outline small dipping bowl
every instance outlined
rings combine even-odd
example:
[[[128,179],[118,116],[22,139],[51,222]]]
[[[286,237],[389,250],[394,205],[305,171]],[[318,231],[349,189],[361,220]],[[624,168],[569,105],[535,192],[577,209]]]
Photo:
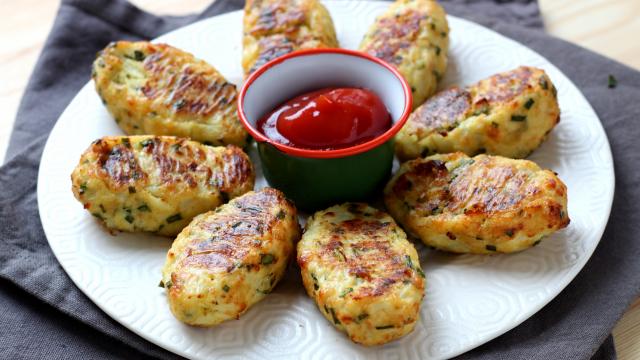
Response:
[[[270,185],[282,191],[302,210],[310,211],[347,201],[362,201],[379,194],[390,175],[394,156],[393,138],[405,123],[411,111],[412,97],[410,87],[395,68],[383,61],[362,52],[342,49],[313,49],[294,52],[270,61],[250,75],[242,87],[238,99],[238,111],[242,124],[256,141],[264,175]],[[382,101],[391,115],[392,125],[386,132],[369,141],[353,146],[332,150],[312,150],[285,145],[268,138],[256,128],[258,120],[286,101],[304,93],[328,87],[348,87],[363,88],[373,91]]]

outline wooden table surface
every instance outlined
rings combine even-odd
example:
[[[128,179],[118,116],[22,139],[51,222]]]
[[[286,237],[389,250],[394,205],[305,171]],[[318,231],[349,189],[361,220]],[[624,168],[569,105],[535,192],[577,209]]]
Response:
[[[640,70],[640,41],[636,38],[640,33],[640,0],[539,0],[547,31],[554,35],[574,42],[615,59]],[[5,109],[0,116],[0,164],[2,162],[19,101],[47,34],[50,29],[60,0],[0,1],[0,13],[7,15],[0,24],[0,64],[2,68],[0,75],[0,107]],[[619,359],[624,360],[640,359],[640,298],[628,310],[614,330],[614,338]],[[199,11],[207,6],[212,0],[131,0],[143,9],[159,14],[169,14],[176,15]]]

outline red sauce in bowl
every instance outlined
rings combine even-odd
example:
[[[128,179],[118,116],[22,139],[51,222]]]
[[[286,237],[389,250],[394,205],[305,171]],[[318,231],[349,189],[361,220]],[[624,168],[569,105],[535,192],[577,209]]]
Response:
[[[257,129],[269,138],[282,144],[306,149],[327,150],[346,148],[366,142],[386,132],[392,125],[391,117],[384,104],[376,94],[369,90],[357,88],[327,88],[300,95],[284,103],[257,121]]]

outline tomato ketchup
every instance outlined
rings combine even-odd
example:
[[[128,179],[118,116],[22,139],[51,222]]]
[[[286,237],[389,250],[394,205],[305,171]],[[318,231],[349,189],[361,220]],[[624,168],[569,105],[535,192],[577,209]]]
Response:
[[[300,95],[284,103],[262,118],[258,120],[257,125],[259,131],[269,138],[285,145],[306,149],[323,150],[340,149],[360,144],[371,140],[387,131],[391,126],[391,117],[384,104],[376,94],[369,90],[358,88],[327,88]]]

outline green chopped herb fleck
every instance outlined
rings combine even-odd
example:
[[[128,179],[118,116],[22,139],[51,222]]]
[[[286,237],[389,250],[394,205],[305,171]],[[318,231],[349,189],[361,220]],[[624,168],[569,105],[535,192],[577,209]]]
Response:
[[[484,108],[476,110],[472,115],[473,116],[478,116],[484,114],[484,115],[488,115],[490,111],[488,107],[484,107]]]
[[[233,228],[235,229],[236,228],[242,224],[242,222],[237,222],[233,224],[232,227]]]
[[[145,56],[143,52],[138,50],[135,50],[134,53],[134,60],[139,61],[143,61],[145,58]]]
[[[173,284],[172,285],[172,281],[166,281],[168,282],[164,283],[164,287],[168,289],[170,289],[171,288]]]
[[[247,206],[248,207],[243,207],[242,210],[243,211],[256,213],[260,213],[261,211],[261,209],[257,207]]]
[[[130,186],[129,185],[128,190],[130,194],[136,193],[136,190],[134,186]]]
[[[616,87],[618,82],[616,78],[613,75],[609,74],[608,79],[608,88],[614,88]]]
[[[280,210],[277,215],[276,214],[277,219],[281,220],[285,218],[286,216],[286,214],[284,210]]]
[[[150,212],[151,211],[147,204],[143,204],[136,208],[140,211],[146,212]]]
[[[260,254],[261,258],[260,260],[261,264],[266,265],[273,263],[274,259],[274,256],[271,254]]]
[[[230,288],[226,283],[222,288],[224,292],[229,292]]]
[[[87,188],[87,184],[85,183],[84,183],[80,185],[80,189],[79,192],[80,194],[84,194],[86,192]]]
[[[335,312],[333,308],[329,308],[329,310],[332,316],[334,323],[337,325],[341,324],[341,323],[337,317]]]
[[[416,270],[420,277],[421,276],[423,278],[425,278],[426,277],[423,271],[420,267],[417,267]]]
[[[456,168],[461,168],[461,167],[470,165],[474,163],[475,161],[474,159],[470,158],[466,159],[461,160],[459,164]]]
[[[534,242],[533,245],[534,246],[536,246],[540,244],[541,240],[538,240]]]
[[[548,90],[548,83],[545,77],[541,77],[539,81],[540,86],[545,90]]]
[[[383,326],[378,326],[374,327],[378,330],[381,330],[394,328],[394,325],[385,325]]]
[[[166,222],[170,224],[171,223],[182,220],[183,219],[180,213],[178,213],[171,216],[166,219]]]
[[[492,127],[494,128],[498,128],[499,126],[499,124],[495,122],[491,122]]]
[[[183,108],[186,104],[186,101],[184,99],[180,99],[174,104],[174,108],[177,110],[179,110]]]
[[[134,222],[134,218],[131,214],[127,214],[125,217],[125,219],[128,223],[132,223]]]
[[[158,287],[164,288],[165,286],[164,282],[161,280],[160,281],[158,285]]]
[[[439,56],[441,52],[441,48],[439,46],[435,46],[434,48],[435,50],[436,56]]]
[[[103,220],[103,216],[102,218],[101,214],[95,213],[91,213],[93,216],[101,220]]]
[[[434,76],[435,76],[437,81],[440,81],[442,76],[438,71],[434,70],[432,72]]]
[[[99,204],[99,207],[100,209],[103,213],[106,212],[106,211],[103,205],[101,204]]]
[[[143,148],[149,146],[153,144],[153,139],[147,139],[143,140],[140,144],[141,147]]]
[[[513,229],[509,229],[505,231],[505,234],[510,237],[513,237],[514,233],[514,230]]]
[[[512,115],[511,117],[511,121],[520,122],[526,121],[527,117],[526,115]]]
[[[342,291],[342,293],[340,295],[341,298],[343,298],[350,293],[353,292],[354,289],[351,287],[348,288]]]
[[[130,141],[128,137],[123,137],[121,140],[122,143],[125,147],[130,148],[131,146]]]
[[[369,317],[369,314],[367,313],[363,313],[359,315],[358,315],[357,319],[360,321],[365,319]]]
[[[413,269],[413,265],[411,257],[409,255],[405,255],[405,262],[408,267],[412,269]]]
[[[534,99],[530,98],[524,105],[524,106],[527,110],[531,109],[531,108],[535,102]]]

